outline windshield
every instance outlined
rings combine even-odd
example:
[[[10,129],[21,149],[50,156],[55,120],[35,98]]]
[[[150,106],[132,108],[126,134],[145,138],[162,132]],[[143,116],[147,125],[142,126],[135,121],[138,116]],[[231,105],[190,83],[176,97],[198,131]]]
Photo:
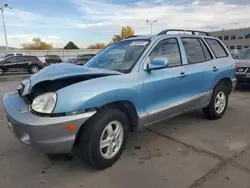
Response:
[[[250,60],[250,50],[247,50],[243,52],[237,59],[246,60]]]
[[[127,41],[122,41],[111,45],[100,52],[88,61],[89,62],[84,65],[90,68],[96,68],[114,70],[121,72],[126,73],[130,72],[143,52],[149,44],[149,40],[129,40]]]

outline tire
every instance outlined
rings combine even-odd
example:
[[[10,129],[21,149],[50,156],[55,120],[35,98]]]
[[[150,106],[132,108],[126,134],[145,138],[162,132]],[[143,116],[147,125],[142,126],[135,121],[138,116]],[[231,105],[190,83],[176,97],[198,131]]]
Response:
[[[203,108],[203,114],[204,114],[206,118],[213,120],[220,119],[224,114],[227,108],[228,104],[229,91],[227,87],[223,84],[217,85],[213,92],[212,96],[210,100],[209,106],[205,108]],[[225,99],[224,103],[222,99],[221,101],[220,104],[220,107],[216,106],[215,103],[219,101],[218,95],[219,97],[220,95],[220,100],[222,95],[224,95]]]
[[[30,66],[29,71],[29,73],[33,74],[37,74],[35,73],[39,72],[40,69],[39,66],[35,65],[31,65],[33,66]]]
[[[3,68],[0,67],[0,76],[4,74],[4,72]]]
[[[120,157],[124,149],[126,142],[128,131],[128,119],[126,115],[118,109],[114,108],[103,108],[87,121],[83,128],[80,132],[79,136],[79,141],[75,149],[76,149],[77,154],[84,162],[97,169],[101,170],[112,166]],[[115,132],[117,127],[122,128],[117,139],[114,138],[111,140],[109,135],[112,135],[107,127],[111,127]],[[109,140],[108,142],[114,144],[116,141],[117,146],[112,147],[112,148],[112,150],[108,150],[111,148],[110,146],[106,146],[101,149],[101,140]],[[112,151],[113,156],[112,155],[108,157],[108,151]],[[112,122],[112,125],[109,124]]]

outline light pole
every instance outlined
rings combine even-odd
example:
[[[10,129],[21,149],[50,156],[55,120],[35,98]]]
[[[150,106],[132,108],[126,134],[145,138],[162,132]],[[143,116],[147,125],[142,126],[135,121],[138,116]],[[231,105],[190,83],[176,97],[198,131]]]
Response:
[[[151,20],[146,20],[146,23],[149,24],[150,24],[150,33],[152,36],[152,28],[153,24],[157,22],[157,20],[149,21]]]
[[[4,18],[4,14],[3,10],[6,8],[13,9],[10,7],[8,7],[8,4],[6,4],[2,6],[1,5],[0,9],[2,13],[2,19],[4,32],[6,45],[6,50],[8,50],[8,44],[6,31]]]

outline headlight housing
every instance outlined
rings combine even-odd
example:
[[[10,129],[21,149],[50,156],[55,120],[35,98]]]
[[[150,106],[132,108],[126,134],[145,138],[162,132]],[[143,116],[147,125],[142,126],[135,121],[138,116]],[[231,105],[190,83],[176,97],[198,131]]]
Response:
[[[48,114],[52,113],[56,104],[57,96],[57,94],[53,92],[49,92],[49,93],[42,94],[37,97],[34,99],[31,107],[35,112]]]

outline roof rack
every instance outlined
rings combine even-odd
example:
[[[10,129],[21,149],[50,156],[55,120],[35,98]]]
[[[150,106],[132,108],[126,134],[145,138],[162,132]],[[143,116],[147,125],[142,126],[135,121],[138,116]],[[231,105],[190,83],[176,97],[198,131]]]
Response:
[[[204,31],[190,30],[176,29],[167,29],[162,31],[157,35],[166,35],[168,32],[173,31],[189,32],[193,35],[202,35],[209,36],[209,33]]]

